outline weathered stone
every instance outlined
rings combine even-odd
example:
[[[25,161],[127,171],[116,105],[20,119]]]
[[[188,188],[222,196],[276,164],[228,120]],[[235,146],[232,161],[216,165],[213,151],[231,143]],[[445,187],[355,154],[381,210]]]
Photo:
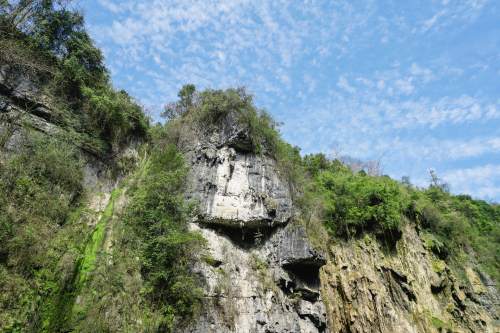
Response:
[[[407,225],[403,230],[402,236],[393,251],[386,251],[380,243],[368,237],[343,244],[338,244],[332,247],[333,258],[321,270],[322,297],[325,301],[329,327],[332,332],[380,333],[385,332],[437,332],[448,327],[454,332],[498,332],[496,309],[478,306],[470,299],[451,275],[450,270],[445,269],[438,275],[433,268],[433,254],[425,250],[420,239],[413,226]]]
[[[234,114],[230,113],[213,132],[201,131],[193,134],[194,129],[187,129],[180,138],[181,145],[190,167],[186,196],[198,202],[199,206],[198,216],[190,228],[200,232],[207,241],[206,260],[195,267],[195,272],[202,278],[205,298],[201,316],[185,328],[184,332],[311,332],[326,332],[326,315],[319,291],[319,267],[324,264],[325,258],[311,247],[303,228],[287,225],[293,214],[293,209],[289,184],[282,179],[276,163],[271,157],[254,153],[248,130],[239,124]],[[291,269],[291,266],[310,269],[314,283]],[[286,281],[284,288],[281,281]]]
[[[273,239],[273,244],[276,248],[276,259],[279,263],[281,265],[285,267],[298,266],[304,266],[321,267],[326,263],[325,256],[317,250],[312,247],[306,233],[306,230],[300,225],[289,224],[284,228],[283,232],[279,233],[277,238]]]
[[[279,266],[275,266],[267,260],[270,256],[268,242],[250,249],[241,247],[225,234],[192,222],[191,228],[201,233],[203,237],[207,240],[208,252],[210,259],[197,265],[194,272],[202,277],[205,298],[202,313],[198,319],[183,330],[185,332],[277,332],[308,332],[312,333],[321,332],[326,332],[326,315],[324,306],[319,296],[319,290],[309,289],[318,295],[313,299],[308,298],[299,293],[289,293],[278,286],[278,276],[283,276],[296,286],[300,283],[291,277]],[[212,262],[221,263],[215,267]]]
[[[180,140],[182,149],[190,166],[190,173],[188,179],[187,197],[199,203],[199,222],[231,227],[262,228],[286,224],[293,214],[289,184],[283,181],[280,176],[276,162],[269,156],[252,153],[247,129],[241,127],[230,112],[227,119],[222,121],[220,128],[209,133],[203,131],[194,133],[196,129],[187,129]]]

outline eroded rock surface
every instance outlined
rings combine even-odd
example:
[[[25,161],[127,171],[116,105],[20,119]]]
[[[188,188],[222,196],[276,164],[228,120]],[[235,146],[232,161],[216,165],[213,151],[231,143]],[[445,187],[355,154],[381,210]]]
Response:
[[[202,277],[204,290],[204,302],[201,316],[184,331],[189,332],[277,332],[326,332],[326,316],[325,309],[320,297],[318,269],[312,269],[309,273],[317,279],[317,284],[308,285],[309,281],[303,281],[298,277],[288,272],[275,262],[271,260],[272,243],[278,236],[280,229],[266,241],[261,244],[250,247],[240,245],[222,232],[193,223],[191,227],[200,232],[208,242],[208,257],[195,268],[196,273]],[[280,281],[288,281],[288,286],[281,285]],[[301,292],[308,289],[308,294]],[[306,297],[314,293],[314,297]]]
[[[190,174],[188,178],[188,184],[187,197],[198,202],[199,206],[199,221],[208,224],[222,225],[231,227],[260,228],[286,224],[293,214],[292,203],[289,185],[280,178],[278,168],[275,161],[271,158],[263,154],[256,154],[251,151],[251,145],[247,129],[239,124],[233,113],[230,113],[215,130],[209,131],[187,128],[181,137],[179,147],[183,150],[190,167]]]
[[[269,227],[279,224],[286,224],[292,215],[292,205],[288,185],[282,182],[277,173],[276,163],[268,157],[260,156],[250,153],[239,153],[233,148],[225,146],[218,149],[211,147],[198,146],[193,155],[190,178],[190,197],[199,202],[200,219],[203,223],[220,224],[232,227],[243,227],[248,228]]]
[[[489,293],[488,297],[484,288],[478,289],[479,279],[475,281],[476,289],[484,292],[482,297],[489,300],[481,304],[473,290],[459,283],[445,264],[426,250],[413,226],[407,225],[403,231],[402,239],[398,241],[396,249],[386,249],[377,241],[369,237],[344,244],[339,244],[332,247],[332,260],[322,268],[321,275],[322,291],[327,310],[329,326],[332,332],[498,332],[498,301],[490,300],[497,292]]]
[[[254,154],[247,130],[239,125],[234,115],[230,115],[214,131],[187,129],[182,133],[179,144],[191,168],[187,197],[198,201],[200,209],[198,216],[191,226],[207,239],[209,248],[204,261],[196,265],[196,272],[202,278],[205,298],[201,316],[186,328],[186,332],[378,332],[498,332],[498,300],[495,286],[484,276],[470,268],[465,270],[470,285],[461,284],[445,263],[424,247],[419,235],[412,224],[405,225],[399,238],[389,245],[368,235],[363,238],[337,243],[331,247],[327,256],[312,247],[303,228],[292,221],[294,214],[289,185],[280,175],[279,168],[274,160],[264,154]]]
[[[325,256],[312,248],[302,227],[290,224],[294,213],[289,184],[282,179],[276,162],[270,157],[252,152],[252,144],[246,129],[240,125],[234,115],[230,114],[214,132],[196,131],[190,128],[182,135],[180,146],[190,167],[188,182],[187,197],[198,202],[199,212],[196,220],[191,224],[191,228],[200,232],[208,242],[208,249],[203,261],[195,266],[195,271],[202,278],[204,291],[204,303],[201,316],[184,330],[188,332],[326,332],[326,317],[324,305],[320,296],[319,269],[325,262]]]

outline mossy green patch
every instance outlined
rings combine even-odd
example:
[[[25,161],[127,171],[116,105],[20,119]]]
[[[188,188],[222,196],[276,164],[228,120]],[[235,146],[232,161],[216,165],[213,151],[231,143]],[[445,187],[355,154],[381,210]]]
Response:
[[[94,270],[97,255],[101,248],[104,240],[106,228],[109,222],[113,217],[115,202],[121,193],[121,189],[116,189],[112,191],[108,204],[102,214],[102,215],[90,237],[90,238],[85,247],[82,259],[79,266],[78,278],[77,280],[78,288],[80,288],[84,285],[88,278],[90,273]]]
[[[433,326],[438,329],[440,330],[447,329],[445,330],[451,329],[451,325],[437,317],[433,316],[431,316],[430,320]]]
[[[433,259],[432,262],[432,266],[433,270],[437,273],[441,273],[445,271],[446,267],[446,263],[442,260],[438,259]]]

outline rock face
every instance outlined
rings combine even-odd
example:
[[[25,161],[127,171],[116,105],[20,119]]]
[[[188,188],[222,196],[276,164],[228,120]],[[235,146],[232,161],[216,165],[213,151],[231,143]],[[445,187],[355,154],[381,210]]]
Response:
[[[238,153],[235,148],[224,146],[220,148],[210,147],[204,147],[200,145],[197,149],[195,159],[191,166],[191,180],[190,197],[199,202],[200,212],[200,220],[206,223],[224,225],[231,227],[238,227],[243,226],[247,228],[270,227],[279,224],[286,224],[292,215],[292,205],[288,185],[282,182],[277,174],[275,162],[270,158],[249,153]]]
[[[203,261],[194,268],[203,281],[204,303],[200,317],[185,328],[186,332],[326,332],[326,315],[319,288],[319,269],[326,261],[323,255],[310,246],[303,227],[290,222],[293,215],[293,208],[289,184],[282,179],[275,161],[269,157],[253,153],[247,130],[239,125],[234,115],[230,114],[218,129],[212,133],[186,131],[181,138],[181,147],[190,166],[188,181],[187,197],[198,202],[200,211],[196,220],[191,224],[191,228],[200,232],[208,242],[208,249]]]
[[[475,282],[477,294],[467,286],[461,285],[444,263],[427,251],[413,226],[407,225],[395,249],[387,250],[376,241],[369,237],[344,244],[338,244],[331,248],[332,260],[322,268],[321,274],[322,292],[326,304],[329,326],[332,332],[498,332],[498,301],[495,290],[487,291],[478,276]]]
[[[214,132],[188,129],[182,133],[179,144],[190,166],[186,196],[197,201],[200,208],[196,220],[192,222],[191,228],[200,232],[208,242],[208,250],[201,262],[196,265],[195,272],[202,278],[204,291],[204,304],[199,318],[184,328],[185,332],[385,332],[498,332],[498,300],[496,291],[487,278],[468,266],[465,271],[470,284],[464,285],[441,260],[426,248],[414,225],[407,224],[395,246],[388,247],[370,235],[344,243],[339,241],[330,248],[328,257],[311,246],[304,228],[292,221],[294,214],[289,184],[280,177],[279,168],[273,158],[253,153],[247,130],[239,125],[234,115],[230,114]]]
[[[264,155],[258,155],[252,152],[252,145],[246,128],[240,125],[234,113],[230,113],[223,120],[220,126],[212,132],[200,131],[191,128],[186,130],[181,139],[180,148],[184,150],[186,158],[190,164],[190,174],[187,194],[188,198],[193,199],[199,203],[199,221],[207,224],[250,229],[283,225],[289,221],[293,213],[289,184],[282,181],[278,174],[278,169],[274,160]]]
[[[33,76],[6,65],[0,65],[0,161],[10,153],[18,151],[25,143],[26,138],[32,135],[31,131],[39,132],[54,137],[72,137],[71,143],[77,148],[85,162],[84,167],[84,187],[92,191],[103,186],[108,193],[115,186],[115,182],[107,178],[105,174],[109,160],[104,161],[99,158],[100,151],[94,147],[79,139],[80,134],[66,126],[55,121],[57,112],[53,106],[55,104],[52,97],[44,93],[43,86],[37,78]],[[135,146],[132,144],[123,151],[115,152],[115,159],[132,154],[136,154]]]
[[[237,241],[226,235],[224,231],[218,231],[192,223],[192,229],[200,231],[208,243],[209,251],[208,258],[196,267],[196,271],[204,280],[203,284],[205,300],[200,318],[184,331],[189,332],[326,332],[326,319],[324,306],[320,298],[318,268],[305,265],[301,267],[313,281],[306,280],[285,269],[277,262],[270,259],[279,241],[279,230],[261,245],[250,245],[240,246]]]

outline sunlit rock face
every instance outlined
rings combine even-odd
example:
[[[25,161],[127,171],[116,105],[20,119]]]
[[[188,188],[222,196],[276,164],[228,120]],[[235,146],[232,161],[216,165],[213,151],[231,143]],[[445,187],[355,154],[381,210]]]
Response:
[[[247,234],[244,240],[240,234],[226,234],[225,230],[216,230],[192,223],[192,229],[200,232],[207,241],[209,258],[195,267],[195,272],[202,277],[204,292],[204,301],[200,317],[185,329],[186,332],[307,332],[327,332],[325,307],[321,299],[319,288],[319,273],[317,267],[305,265],[301,267],[306,275],[296,275],[273,260],[275,245],[279,238],[280,230],[275,231],[270,237],[259,244],[249,238],[252,234]]]
[[[246,129],[240,125],[233,114],[229,114],[215,131],[208,133],[203,131],[187,130],[181,135],[180,144],[190,168],[186,196],[199,204],[197,218],[191,225],[192,229],[200,232],[207,241],[207,252],[201,262],[196,265],[195,272],[201,278],[204,291],[204,303],[199,317],[184,329],[188,332],[326,332],[326,311],[320,295],[319,269],[325,262],[324,255],[314,249],[309,243],[304,229],[291,221],[294,213],[289,184],[281,176],[277,163],[269,156],[252,152],[252,145]]]
[[[233,227],[243,227],[248,228],[269,227],[287,223],[292,214],[292,204],[288,185],[280,180],[274,160],[268,157],[245,152],[238,152],[232,147],[224,146],[218,149],[206,147],[197,150],[195,160],[191,167],[191,197],[199,202],[199,218],[203,223],[218,224]]]
[[[498,299],[496,291],[488,288],[469,267],[465,269],[472,277],[468,277],[473,287],[457,278],[448,267],[424,247],[417,231],[413,225],[406,225],[403,230],[402,237],[397,243],[395,248],[388,248],[373,238],[368,236],[343,244],[334,244],[331,249],[332,257],[321,270],[322,295],[325,300],[329,327],[332,332],[356,332],[360,333],[405,332],[499,332]]]
[[[232,227],[259,228],[286,224],[291,218],[293,211],[289,185],[280,178],[278,168],[275,161],[266,155],[252,153],[247,131],[239,125],[236,119],[230,114],[226,120],[222,122],[219,130],[209,134],[191,134],[193,140],[183,145],[190,167],[189,185],[187,192],[188,198],[195,200],[199,205],[199,220],[203,223]]]
[[[465,268],[471,287],[460,282],[443,262],[444,267],[436,272],[436,267],[441,265],[431,251],[425,248],[415,225],[407,224],[392,247],[369,235],[347,241],[331,242],[328,255],[312,247],[304,228],[293,221],[294,213],[290,185],[282,176],[277,163],[269,156],[254,153],[248,131],[240,126],[231,113],[212,133],[202,129],[186,129],[180,137],[179,144],[190,167],[186,197],[198,203],[199,212],[190,226],[207,240],[207,251],[193,269],[201,279],[205,298],[199,316],[183,328],[185,332],[355,332],[363,333],[424,332],[498,332],[498,299],[495,286],[490,286],[486,278],[469,268]]]

